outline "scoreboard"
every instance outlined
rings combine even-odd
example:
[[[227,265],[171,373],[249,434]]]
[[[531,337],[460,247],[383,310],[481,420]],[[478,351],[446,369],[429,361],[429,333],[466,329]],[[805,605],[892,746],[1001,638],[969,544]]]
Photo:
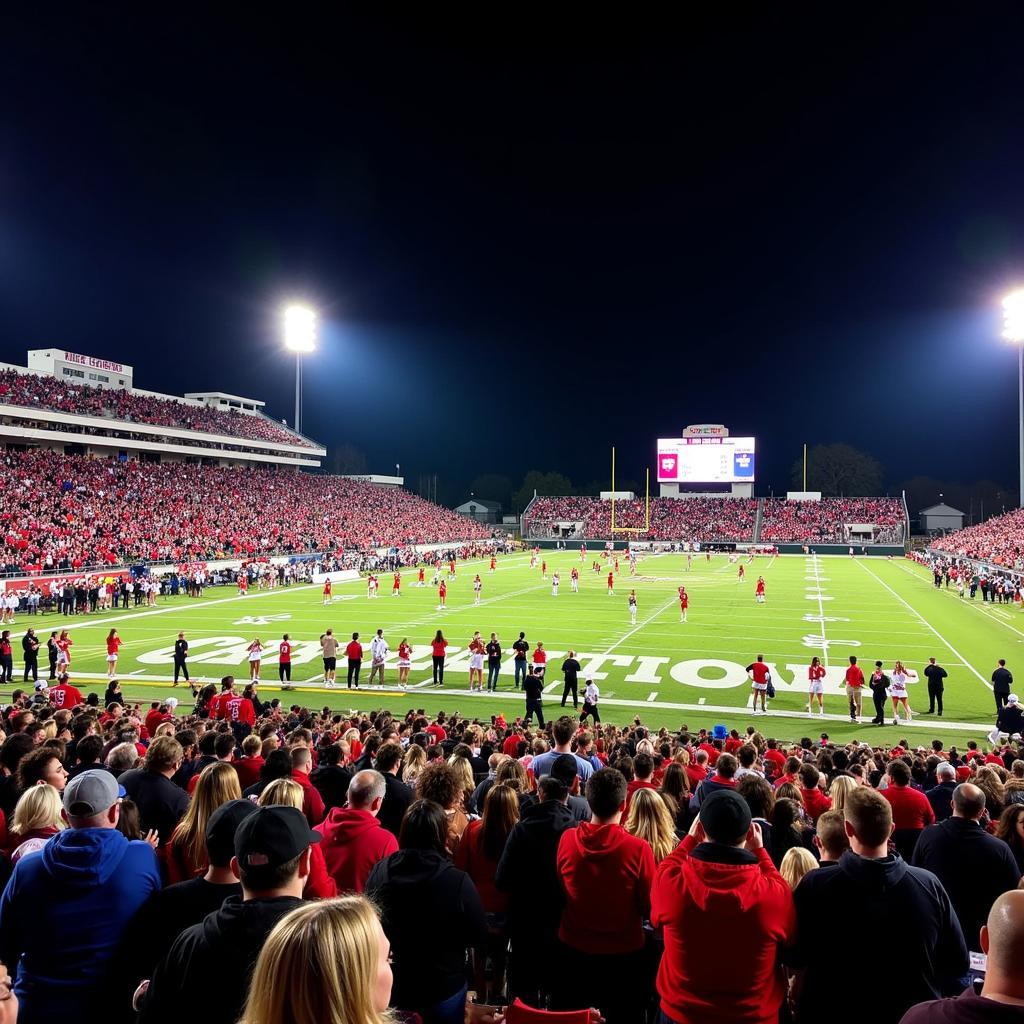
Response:
[[[659,439],[657,443],[657,478],[659,483],[753,483],[755,478],[755,439],[751,437],[705,436],[686,436],[679,438]]]

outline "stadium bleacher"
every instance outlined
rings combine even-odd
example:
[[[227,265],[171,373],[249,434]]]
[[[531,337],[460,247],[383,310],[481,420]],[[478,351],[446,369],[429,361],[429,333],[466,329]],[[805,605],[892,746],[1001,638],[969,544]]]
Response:
[[[39,450],[4,453],[5,496],[0,516],[4,547],[2,561],[6,572],[74,569],[146,561],[185,561],[353,549],[483,539],[491,534],[478,523],[399,488],[381,487],[364,481],[271,468],[234,468],[98,459]]]
[[[961,557],[971,558],[993,563],[1007,568],[1018,569],[1024,568],[1024,509],[1016,509],[936,539],[932,546],[938,550]]]

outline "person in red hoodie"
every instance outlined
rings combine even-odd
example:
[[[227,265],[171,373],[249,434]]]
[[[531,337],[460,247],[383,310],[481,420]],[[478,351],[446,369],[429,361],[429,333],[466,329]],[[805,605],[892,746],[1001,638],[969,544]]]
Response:
[[[602,768],[590,777],[585,793],[594,817],[561,835],[556,861],[565,896],[559,931],[562,953],[553,1000],[556,1009],[582,1009],[597,1006],[610,1024],[630,1024],[643,1018],[643,1000],[636,996],[643,980],[644,921],[650,914],[650,890],[655,867],[651,846],[628,833],[619,825],[626,799],[626,779],[616,768]]]
[[[394,835],[381,826],[378,817],[386,790],[385,779],[381,773],[369,769],[356,773],[349,786],[347,795],[348,807],[333,808],[327,818],[313,830],[323,837],[320,846],[324,854],[328,872],[334,880],[340,893],[352,891],[363,892],[371,870],[378,861],[398,851],[398,843]]]
[[[705,801],[686,838],[658,867],[651,894],[651,924],[662,929],[664,948],[656,982],[663,1017],[676,1024],[731,1024],[777,1024],[785,989],[779,962],[780,951],[796,939],[796,915],[790,889],[773,864],[745,800],[735,792],[720,789]]]
[[[654,770],[654,764],[653,757],[646,753],[638,753],[634,760],[634,778],[628,783],[623,817],[628,816],[630,802],[634,793],[640,789],[648,788],[653,789],[657,788],[652,781]]]
[[[291,778],[303,788],[304,796],[303,812],[306,816],[312,829],[323,821],[325,814],[325,808],[322,798],[310,780],[309,775],[312,768],[312,753],[308,747],[297,746],[292,748],[291,753],[292,769]]]
[[[810,819],[815,822],[822,813],[831,809],[832,801],[819,786],[822,775],[814,765],[807,763],[801,765],[798,773],[800,789],[805,811]]]
[[[263,742],[257,735],[251,734],[244,739],[242,743],[243,757],[233,763],[239,779],[240,786],[243,791],[258,782],[260,778],[260,772],[266,760],[262,755]]]

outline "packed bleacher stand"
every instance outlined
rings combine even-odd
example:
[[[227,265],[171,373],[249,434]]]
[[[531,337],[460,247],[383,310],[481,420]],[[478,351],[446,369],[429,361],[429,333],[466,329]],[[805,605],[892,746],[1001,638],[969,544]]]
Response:
[[[753,542],[758,502],[752,499],[711,497],[674,499],[658,497],[650,500],[650,530],[633,535],[638,539],[657,541],[683,541],[707,543],[717,541]],[[578,536],[588,538],[611,538],[611,502],[594,497],[537,497],[530,507],[524,529],[524,536],[540,538],[562,535],[555,524],[581,522],[583,526]],[[644,528],[646,521],[646,507],[643,499],[615,501],[616,528]]]
[[[486,538],[490,532],[480,524],[401,489],[377,486],[364,481],[269,468],[222,468],[171,463],[158,464],[71,456],[40,450],[3,453],[4,499],[0,520],[3,537],[2,563],[6,572],[77,569],[83,566],[123,564],[141,560],[185,562],[217,558],[365,549],[387,546]]]
[[[1024,989],[1018,954],[1024,946],[1024,750],[1019,738],[988,747],[784,740],[746,729],[648,729],[640,721],[590,730],[573,718],[535,729],[499,716],[483,723],[445,714],[317,711],[263,700],[251,691],[203,701],[198,716],[156,702],[144,721],[134,708],[61,707],[22,695],[0,715],[0,868],[9,876],[0,904],[0,953],[27,1023],[62,1018],[131,1021],[133,992],[142,1023],[180,1020],[184,1006],[200,1005],[202,1019],[277,1024],[356,1019],[385,1024],[387,1006],[430,1024],[495,1023],[493,1006],[509,1003],[508,1024],[544,1024],[537,1008],[580,1012],[579,1024],[590,1024],[592,1006],[611,1024],[737,1022],[829,1020],[886,1024],[1019,1019]],[[899,950],[892,981],[847,983],[836,968],[851,955],[833,940],[851,921],[888,965],[887,944]],[[968,949],[990,954],[985,981],[969,981]],[[254,726],[238,731],[235,701],[251,702]],[[0,978],[0,1021],[9,990]],[[485,1006],[465,1004],[471,988]]]
[[[0,374],[0,404],[48,410],[82,416],[101,417],[122,422],[163,426],[252,440],[311,447],[312,442],[264,416],[234,411],[227,411],[173,399],[138,394],[124,389],[109,389],[83,384],[72,384],[53,377],[3,370]]]
[[[825,498],[815,501],[764,499],[759,540],[768,543],[849,543],[848,524],[865,524],[878,526],[873,538],[879,543],[901,543],[904,538],[905,513],[902,501],[898,498],[879,497],[875,498]]]
[[[981,523],[950,533],[935,541],[934,548],[960,557],[966,557],[1015,569],[1024,568],[1024,509],[1016,509]]]

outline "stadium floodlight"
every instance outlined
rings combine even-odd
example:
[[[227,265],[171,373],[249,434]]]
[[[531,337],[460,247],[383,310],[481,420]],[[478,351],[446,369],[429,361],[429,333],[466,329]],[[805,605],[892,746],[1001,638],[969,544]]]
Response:
[[[1024,288],[1019,288],[1008,294],[1002,301],[1004,320],[1002,338],[1017,345],[1018,353],[1019,444],[1020,478],[1020,506],[1024,509]]]
[[[282,312],[284,344],[285,348],[296,353],[296,373],[294,429],[300,432],[301,406],[301,365],[302,355],[315,351],[317,330],[317,314],[311,307],[297,304],[285,306]]]

